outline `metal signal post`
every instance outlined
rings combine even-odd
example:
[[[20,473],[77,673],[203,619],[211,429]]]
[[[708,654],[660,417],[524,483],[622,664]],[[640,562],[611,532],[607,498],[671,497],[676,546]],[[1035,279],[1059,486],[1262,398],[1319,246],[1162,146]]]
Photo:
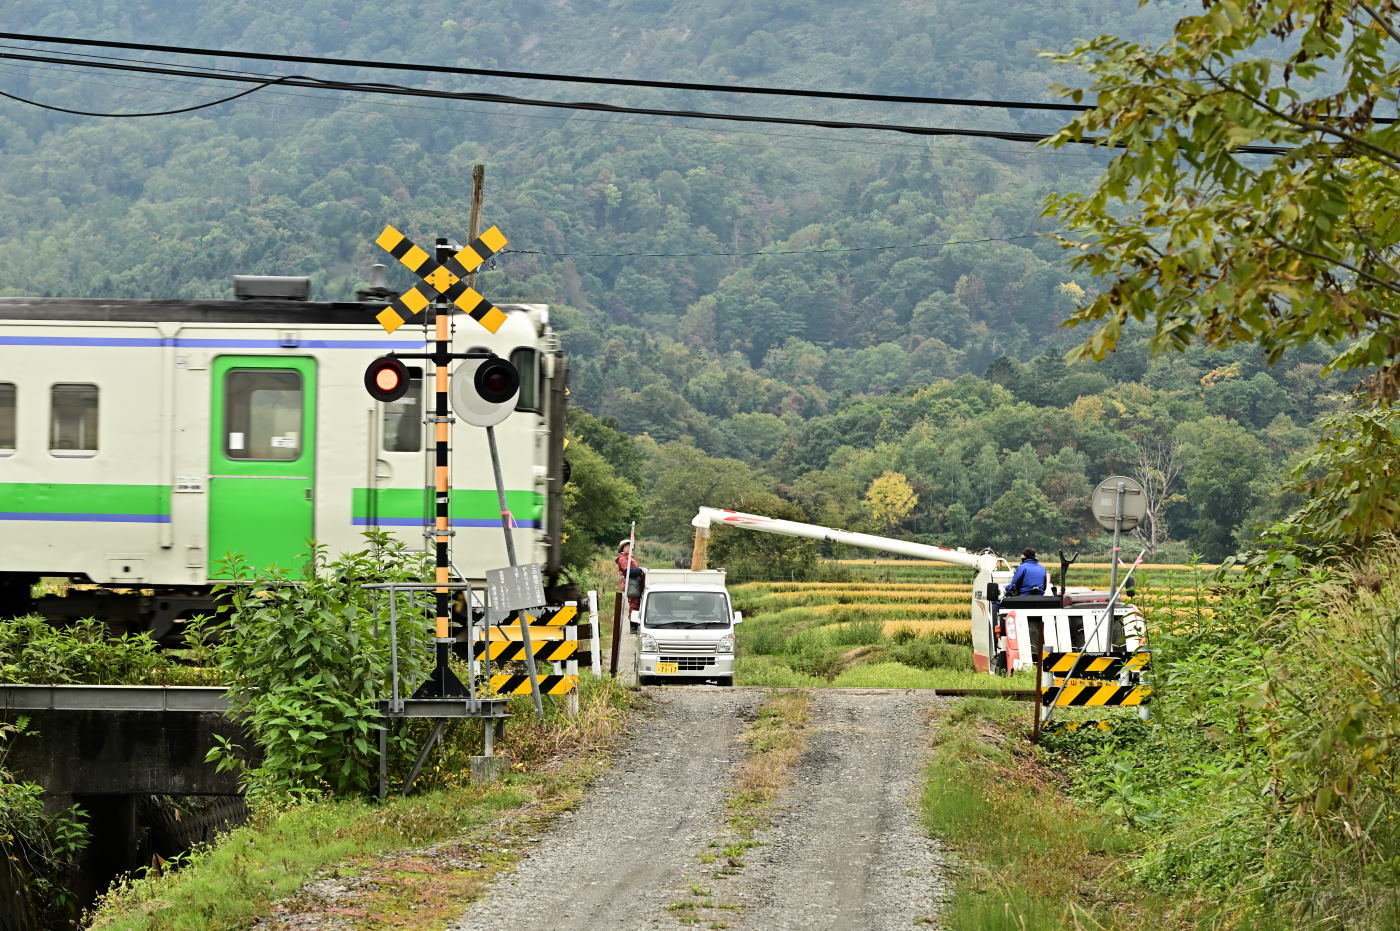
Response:
[[[436,619],[435,626],[436,665],[430,677],[415,693],[417,698],[456,697],[467,695],[467,690],[452,672],[448,664],[453,642],[451,635],[450,549],[450,478],[448,465],[451,416],[449,412],[449,368],[451,352],[447,301],[440,295],[434,302],[435,347],[431,358],[434,364],[435,386],[434,422],[435,430],[435,584]],[[445,263],[452,253],[444,237],[436,240],[436,257],[439,264]]]
[[[418,358],[432,361],[435,381],[433,469],[435,566],[436,621],[435,626],[436,665],[428,680],[415,693],[414,698],[456,698],[468,695],[468,691],[451,671],[448,662],[454,642],[451,631],[451,554],[449,447],[453,408],[465,422],[489,428],[509,415],[520,382],[514,366],[485,349],[453,354],[449,326],[450,307],[455,306],[493,334],[499,330],[507,315],[480,295],[469,283],[475,270],[508,243],[504,235],[494,226],[475,236],[480,210],[474,201],[471,242],[454,252],[446,238],[437,237],[433,257],[391,226],[386,226],[375,242],[423,280],[383,308],[374,318],[391,334],[409,318],[431,306],[435,331],[434,347],[431,353],[391,353],[372,362],[364,377],[367,391],[384,404],[402,396],[410,383],[401,359]],[[449,368],[454,358],[469,362],[459,369],[450,397]],[[434,297],[430,300],[421,287],[429,286]]]

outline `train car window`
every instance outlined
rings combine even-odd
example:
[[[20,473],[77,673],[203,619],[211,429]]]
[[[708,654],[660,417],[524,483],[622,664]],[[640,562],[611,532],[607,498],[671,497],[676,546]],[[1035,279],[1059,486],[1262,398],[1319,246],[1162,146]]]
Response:
[[[410,379],[408,390],[399,400],[382,404],[382,447],[385,452],[417,452],[422,449],[423,433],[422,397],[423,369],[416,367],[408,367]]]
[[[99,388],[93,384],[54,384],[51,390],[51,410],[50,453],[56,456],[94,456],[98,450],[98,422]]]
[[[224,455],[233,460],[289,461],[300,457],[302,445],[303,390],[301,373],[294,371],[267,369],[232,369],[226,373],[224,389]]]
[[[520,347],[511,352],[510,359],[520,376],[520,388],[515,410],[520,411],[539,412],[539,376],[538,353],[535,349]]]
[[[0,455],[7,455],[13,453],[16,447],[16,404],[17,394],[16,385],[12,383],[0,383]]]

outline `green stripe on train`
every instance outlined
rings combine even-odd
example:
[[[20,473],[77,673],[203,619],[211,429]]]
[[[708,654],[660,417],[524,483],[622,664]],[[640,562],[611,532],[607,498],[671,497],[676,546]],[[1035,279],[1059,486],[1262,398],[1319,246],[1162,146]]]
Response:
[[[22,512],[68,514],[107,514],[170,515],[171,487],[166,485],[119,484],[18,483],[0,483],[0,512]]]
[[[425,489],[395,489],[378,489],[375,494],[376,516],[382,519],[420,519],[433,513],[433,492]],[[450,512],[451,519],[500,519],[497,492],[492,489],[453,489],[451,493]],[[516,521],[542,520],[545,508],[545,496],[539,492],[524,490],[507,491],[507,505]],[[366,488],[353,488],[352,493],[352,517],[357,520],[368,518],[370,514],[369,502],[370,490]]]

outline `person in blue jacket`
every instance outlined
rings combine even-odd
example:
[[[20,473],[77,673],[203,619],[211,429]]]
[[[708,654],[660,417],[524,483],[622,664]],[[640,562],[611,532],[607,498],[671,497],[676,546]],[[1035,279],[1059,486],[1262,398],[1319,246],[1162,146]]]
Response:
[[[1023,551],[1023,559],[1015,571],[1012,579],[1005,591],[1006,596],[1025,595],[1041,595],[1045,593],[1048,577],[1047,570],[1036,560],[1036,551],[1030,547]]]

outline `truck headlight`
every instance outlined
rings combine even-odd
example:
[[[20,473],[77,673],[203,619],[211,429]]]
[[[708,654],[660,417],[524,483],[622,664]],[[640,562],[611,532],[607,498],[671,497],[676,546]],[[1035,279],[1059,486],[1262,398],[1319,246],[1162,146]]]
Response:
[[[640,651],[646,653],[653,653],[658,651],[656,638],[650,635],[644,634],[640,636]]]
[[[726,635],[716,642],[715,649],[716,653],[730,653],[734,652],[735,640],[734,635],[731,633]]]

